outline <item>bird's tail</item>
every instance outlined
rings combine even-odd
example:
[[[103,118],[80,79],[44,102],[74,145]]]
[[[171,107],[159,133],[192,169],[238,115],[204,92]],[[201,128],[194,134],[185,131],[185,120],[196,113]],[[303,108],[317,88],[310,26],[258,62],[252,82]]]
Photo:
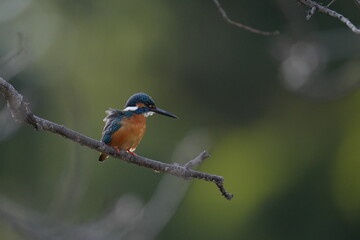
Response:
[[[108,155],[107,155],[103,153],[99,156],[99,159],[98,160],[102,162],[103,161],[108,158]]]

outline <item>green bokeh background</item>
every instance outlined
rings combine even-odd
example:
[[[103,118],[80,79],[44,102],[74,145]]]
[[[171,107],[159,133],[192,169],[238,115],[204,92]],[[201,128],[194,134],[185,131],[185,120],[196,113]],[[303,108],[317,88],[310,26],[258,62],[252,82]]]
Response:
[[[304,18],[306,9],[292,1],[222,1],[230,17],[245,24],[267,30],[280,30],[280,36],[265,37],[225,24],[212,1],[134,0],[130,1],[98,0],[0,0],[0,55],[4,56],[18,47],[17,33],[23,36],[27,59],[25,68],[8,80],[22,93],[36,115],[64,125],[93,138],[100,140],[104,114],[107,108],[122,108],[130,94],[142,91],[151,94],[158,106],[180,116],[178,121],[155,115],[149,119],[147,133],[137,150],[137,154],[169,163],[174,150],[184,137],[197,130],[206,131],[210,144],[197,143],[199,148],[207,148],[212,157],[202,164],[199,170],[225,176],[225,188],[236,195],[230,202],[224,199],[213,184],[195,180],[174,216],[156,239],[360,239],[360,113],[360,92],[356,89],[359,78],[359,38],[335,19],[318,13],[306,22]],[[14,124],[11,119],[1,123],[0,156],[0,195],[33,210],[63,221],[82,223],[97,218],[123,194],[131,192],[147,202],[163,175],[113,159],[101,164],[97,161],[98,153],[50,133],[36,131],[29,126],[15,124],[15,131],[7,135],[5,130]],[[316,69],[316,82],[304,88],[290,88],[281,70],[292,46],[299,42],[311,43],[328,59]],[[356,22],[359,11],[350,2],[335,2],[334,8]],[[59,194],[59,188],[73,188],[83,186],[81,201],[69,208],[70,196]],[[0,222],[0,239],[24,239],[4,222]],[[80,177],[60,182],[75,167]],[[5,102],[0,100],[1,108],[5,107]]]

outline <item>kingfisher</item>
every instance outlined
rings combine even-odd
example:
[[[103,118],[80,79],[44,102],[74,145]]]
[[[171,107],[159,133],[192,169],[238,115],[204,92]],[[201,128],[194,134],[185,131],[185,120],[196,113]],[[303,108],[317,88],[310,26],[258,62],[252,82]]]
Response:
[[[104,119],[105,125],[103,129],[101,141],[114,148],[118,152],[123,149],[133,155],[135,155],[134,151],[142,139],[146,129],[146,118],[156,113],[169,117],[178,119],[178,117],[168,112],[157,107],[156,106],[152,98],[148,95],[144,93],[136,93],[127,100],[124,110],[110,109],[106,111],[107,116]],[[99,161],[104,161],[109,155],[102,153],[99,158]]]

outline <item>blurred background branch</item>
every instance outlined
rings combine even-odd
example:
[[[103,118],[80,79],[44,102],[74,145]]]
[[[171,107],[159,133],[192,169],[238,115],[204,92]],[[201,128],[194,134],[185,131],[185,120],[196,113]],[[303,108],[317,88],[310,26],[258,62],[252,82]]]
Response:
[[[218,9],[223,19],[228,23],[235,26],[246,30],[250,32],[258,34],[267,36],[272,35],[278,35],[279,33],[279,31],[270,31],[272,32],[266,31],[262,31],[249,26],[243,24],[232,20],[228,17],[228,15],[221,5],[219,1],[217,0],[213,0],[213,1]]]
[[[0,58],[0,74],[1,72],[3,78],[7,79],[11,79],[25,69],[29,62],[29,53],[26,52],[25,41],[24,36],[22,33],[18,32],[16,36],[17,37],[16,41],[12,42],[17,43],[15,47],[12,49],[5,55]]]

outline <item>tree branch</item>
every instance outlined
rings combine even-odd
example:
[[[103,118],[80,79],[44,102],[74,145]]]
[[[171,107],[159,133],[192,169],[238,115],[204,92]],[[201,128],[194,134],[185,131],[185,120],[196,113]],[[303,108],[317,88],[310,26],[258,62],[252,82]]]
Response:
[[[317,11],[324,13],[333,17],[336,18],[342,22],[347,25],[347,27],[351,29],[354,33],[359,34],[360,34],[360,29],[355,26],[352,22],[341,14],[329,8],[329,6],[335,1],[331,1],[327,6],[324,6],[314,1],[310,0],[296,0],[300,3],[306,6],[311,8],[306,18],[308,20],[310,19],[313,14]]]
[[[123,160],[129,163],[152,169],[155,171],[169,174],[186,179],[194,178],[212,182],[216,184],[224,197],[229,200],[232,199],[233,195],[225,190],[223,186],[224,178],[221,176],[214,175],[193,170],[188,167],[193,165],[189,163],[184,166],[176,164],[169,164],[149,159],[138,155],[134,156],[124,151],[117,152],[115,149],[105,144],[58,124],[39,117],[35,115],[30,111],[29,104],[23,101],[22,95],[18,93],[12,85],[0,77],[0,92],[4,97],[13,116],[16,120],[22,122],[32,125],[37,130],[42,130],[51,132],[62,136],[75,142],[101,152]],[[209,156],[206,154],[202,153],[195,159],[189,162],[200,162]],[[195,160],[199,158],[202,160]]]
[[[226,22],[237,27],[241,28],[254,33],[267,36],[272,35],[278,35],[279,33],[279,31],[271,31],[273,32],[262,31],[251,27],[240,23],[232,20],[228,17],[226,12],[222,7],[218,0],[213,0],[213,1],[217,7],[223,18]]]

